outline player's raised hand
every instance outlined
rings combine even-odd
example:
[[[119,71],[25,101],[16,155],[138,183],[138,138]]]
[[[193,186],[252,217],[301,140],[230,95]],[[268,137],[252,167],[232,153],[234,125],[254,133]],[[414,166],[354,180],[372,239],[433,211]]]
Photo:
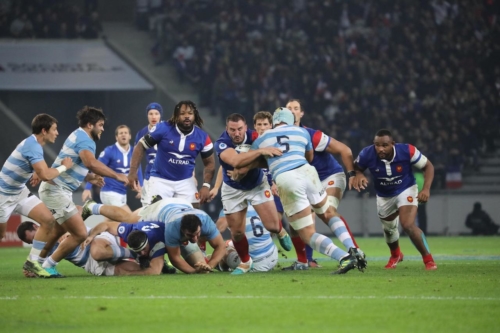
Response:
[[[73,166],[73,162],[71,158],[70,157],[66,157],[61,161],[61,165],[65,166],[68,170],[69,169]]]
[[[430,191],[426,189],[422,189],[418,194],[417,198],[419,203],[426,203],[428,200],[430,196]]]

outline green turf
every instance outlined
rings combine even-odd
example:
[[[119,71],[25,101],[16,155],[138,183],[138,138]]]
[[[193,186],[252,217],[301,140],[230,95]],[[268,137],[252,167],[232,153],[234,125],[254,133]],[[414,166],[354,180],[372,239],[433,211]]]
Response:
[[[500,237],[429,237],[428,241],[439,267],[438,271],[426,272],[417,252],[406,237],[401,240],[401,247],[406,259],[394,270],[383,270],[389,253],[382,238],[357,239],[369,259],[369,267],[365,273],[352,271],[342,277],[328,274],[336,267],[333,261],[321,260],[322,268],[308,271],[257,273],[234,277],[222,272],[205,275],[168,275],[148,277],[94,277],[66,262],[59,264],[59,271],[67,275],[67,279],[27,279],[22,276],[21,269],[28,249],[0,249],[0,332],[145,332],[152,331],[173,332],[342,332],[497,332],[500,321]],[[280,264],[288,265],[291,257]]]

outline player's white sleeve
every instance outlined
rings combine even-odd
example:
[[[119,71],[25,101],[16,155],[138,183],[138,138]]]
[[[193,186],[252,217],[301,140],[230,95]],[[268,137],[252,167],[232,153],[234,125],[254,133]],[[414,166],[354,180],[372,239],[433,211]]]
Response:
[[[425,166],[428,160],[426,156],[422,154],[420,154],[420,159],[413,165],[419,169],[423,169]]]

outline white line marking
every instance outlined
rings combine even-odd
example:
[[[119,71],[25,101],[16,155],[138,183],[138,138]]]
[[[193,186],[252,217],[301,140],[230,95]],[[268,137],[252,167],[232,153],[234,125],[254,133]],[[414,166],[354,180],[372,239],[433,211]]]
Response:
[[[204,295],[192,296],[172,295],[154,296],[156,295],[147,296],[65,296],[61,297],[51,296],[47,297],[39,296],[22,297],[15,295],[17,296],[4,296],[0,297],[0,300],[42,300],[65,299],[71,300],[78,299],[90,300],[97,299],[115,299],[119,300],[124,299],[143,299],[147,300],[156,299],[169,299],[173,300],[178,299],[253,299],[292,299],[315,299],[319,300],[324,299],[335,299],[386,300],[415,300],[448,301],[452,300],[475,301],[500,301],[500,297],[479,297],[457,296],[444,297],[438,296],[361,296],[329,295],[331,296],[259,296],[245,295],[215,296]]]

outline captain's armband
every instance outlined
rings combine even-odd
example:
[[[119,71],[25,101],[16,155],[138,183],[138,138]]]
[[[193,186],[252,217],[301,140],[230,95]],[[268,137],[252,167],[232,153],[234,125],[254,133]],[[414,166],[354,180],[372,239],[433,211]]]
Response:
[[[157,144],[156,140],[153,139],[149,133],[148,133],[139,140],[139,141],[143,146],[146,149],[148,149],[156,145]]]

